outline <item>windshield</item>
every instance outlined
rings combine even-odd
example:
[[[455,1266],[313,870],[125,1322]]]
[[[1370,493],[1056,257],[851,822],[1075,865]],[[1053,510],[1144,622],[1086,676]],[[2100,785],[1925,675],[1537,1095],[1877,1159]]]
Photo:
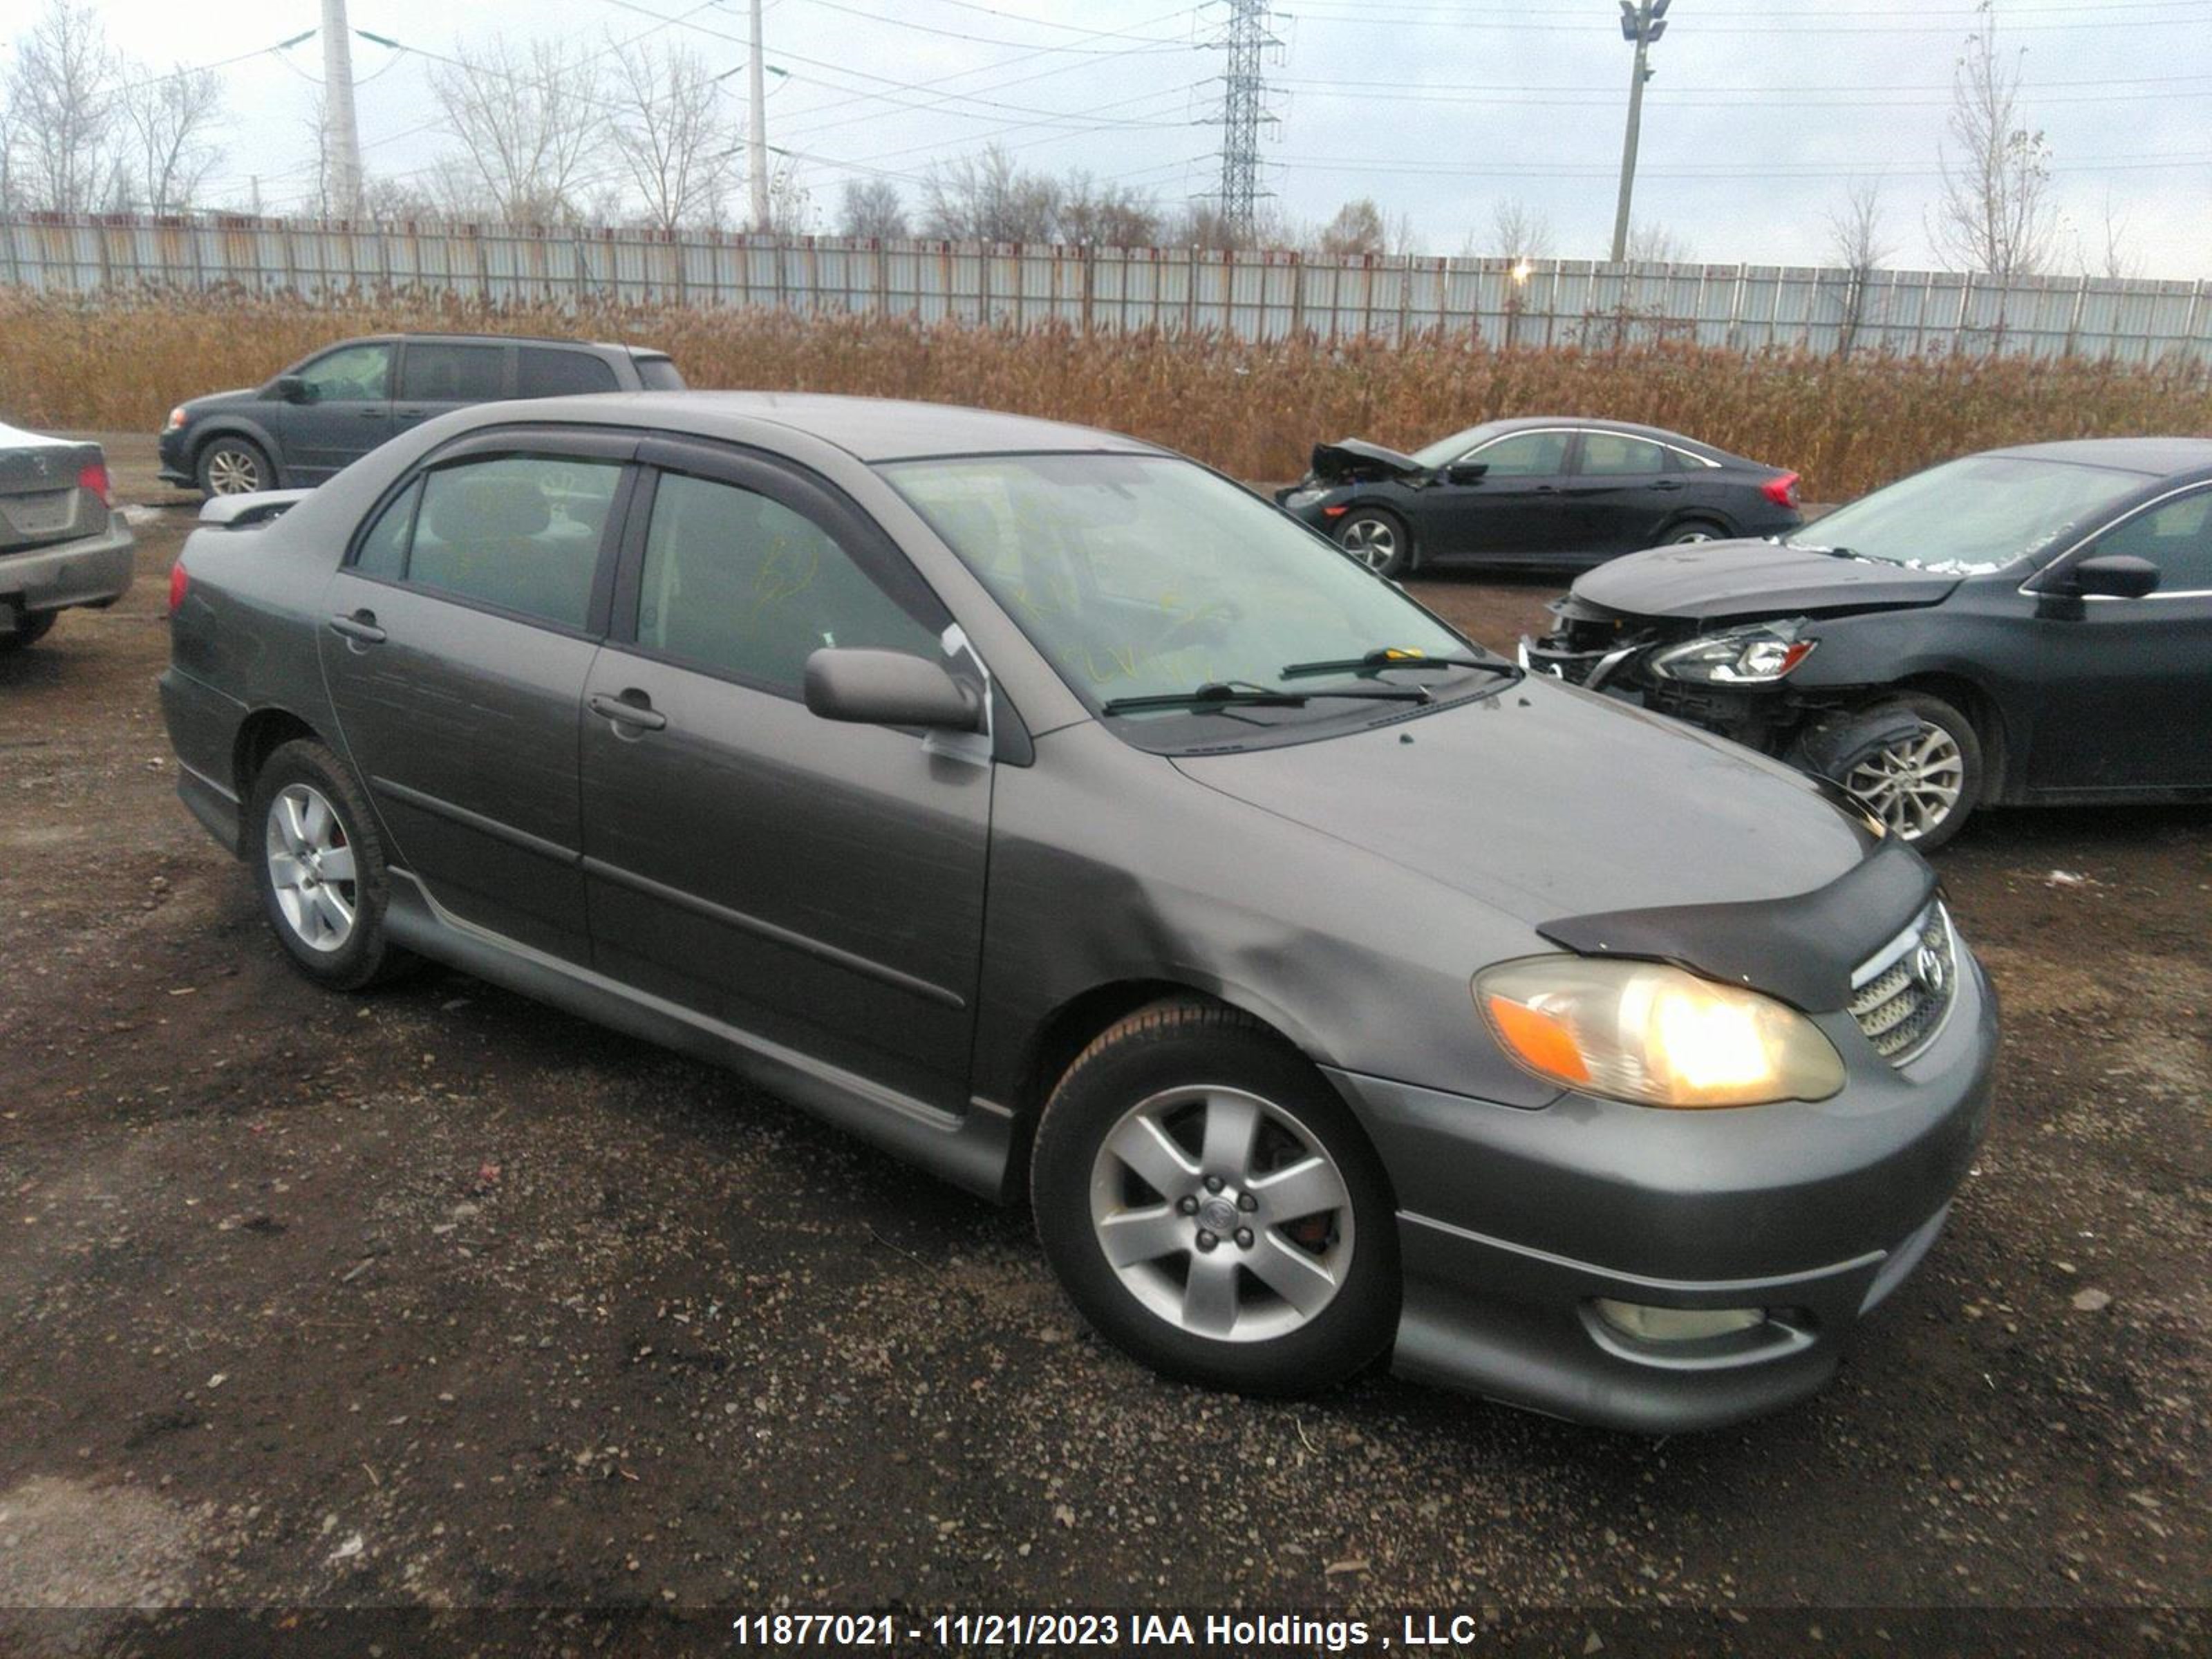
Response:
[[[1846,550],[1854,556],[1949,574],[1978,574],[1997,569],[2071,538],[2093,521],[2106,505],[2142,486],[2138,474],[2038,459],[1985,455],[1952,461],[1905,478],[1821,518],[1786,538],[1790,546]]]
[[[1463,457],[1476,445],[1493,434],[1495,423],[1486,423],[1458,432],[1412,453],[1412,458],[1430,469],[1440,468]]]
[[[1393,648],[1414,655],[1464,657],[1471,647],[1395,588],[1278,511],[1194,464],[1164,456],[1048,454],[988,456],[889,464],[879,470],[974,572],[1070,685],[1095,707],[1226,686],[1316,694],[1312,712],[1335,714],[1362,705],[1321,698],[1310,666]],[[1406,684],[1416,675],[1371,676]]]

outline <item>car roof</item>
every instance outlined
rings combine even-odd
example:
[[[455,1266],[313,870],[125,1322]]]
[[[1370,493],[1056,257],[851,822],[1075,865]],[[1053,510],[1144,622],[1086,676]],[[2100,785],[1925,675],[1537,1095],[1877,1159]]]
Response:
[[[2138,437],[2071,440],[2010,447],[1984,453],[2012,458],[2040,459],[2113,469],[2159,477],[2212,466],[2212,439],[2175,436]]]
[[[570,422],[614,422],[730,441],[744,441],[763,422],[830,443],[866,463],[928,457],[1017,453],[1162,453],[1158,447],[1119,434],[1034,417],[948,404],[807,392],[672,391],[642,393],[597,393],[565,397],[542,405],[545,418]],[[539,405],[507,404],[483,406],[490,419],[532,418],[520,412]]]
[[[1506,418],[1484,424],[1504,431],[1534,428],[1570,428],[1640,437],[1719,456],[1729,456],[1730,453],[1677,431],[1638,423],[1597,417],[1571,416],[1524,416]]]
[[[426,331],[398,331],[355,337],[334,344],[412,342],[544,345],[660,357],[669,355],[660,348],[614,342],[588,341],[564,337],[544,337],[507,334]]]

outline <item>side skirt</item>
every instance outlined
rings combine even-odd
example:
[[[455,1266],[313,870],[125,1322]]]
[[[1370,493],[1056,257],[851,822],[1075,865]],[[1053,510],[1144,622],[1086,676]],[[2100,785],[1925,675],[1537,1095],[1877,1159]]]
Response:
[[[392,894],[384,921],[395,942],[417,953],[605,1026],[724,1066],[840,1127],[969,1192],[999,1203],[1007,1201],[1013,1133],[1013,1113],[1004,1106],[976,1098],[963,1115],[944,1112],[860,1076],[475,926],[441,909],[411,872],[391,870]]]

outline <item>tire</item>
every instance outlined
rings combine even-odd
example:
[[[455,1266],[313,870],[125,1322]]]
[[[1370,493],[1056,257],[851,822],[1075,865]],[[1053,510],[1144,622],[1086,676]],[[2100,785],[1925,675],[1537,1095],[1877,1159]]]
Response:
[[[1686,521],[1672,527],[1662,544],[1668,545],[1686,544],[1725,538],[1729,533],[1724,526],[1710,520],[1698,520]]]
[[[1880,701],[1901,705],[1919,719],[1922,729],[1912,738],[1881,750],[1851,769],[1843,781],[1844,787],[1894,832],[1925,854],[1943,846],[1960,832],[1979,801],[1985,775],[1983,749],[1972,721],[1950,702],[1926,692],[1911,691]]]
[[[251,440],[232,435],[221,435],[208,441],[198,453],[195,470],[200,489],[210,498],[277,488],[276,474],[265,452]]]
[[[392,979],[414,966],[417,959],[388,941],[382,924],[390,890],[380,837],[362,793],[335,756],[318,742],[304,738],[285,743],[270,755],[254,781],[246,847],[266,916],[280,944],[306,977],[330,989],[352,991]]]
[[[1340,1383],[1375,1360],[1394,1336],[1401,1299],[1395,1201],[1380,1163],[1351,1112],[1304,1057],[1255,1020],[1217,1004],[1178,1000],[1153,1005],[1123,1019],[1091,1042],[1063,1075],[1041,1115],[1031,1158],[1031,1199],[1042,1248],[1070,1297],[1092,1326],[1126,1352],[1168,1376],[1251,1395],[1293,1396]]]
[[[1349,556],[1382,576],[1395,579],[1411,568],[1413,550],[1412,535],[1405,521],[1396,514],[1379,507],[1355,507],[1334,527],[1334,538]]]
[[[0,635],[0,654],[25,649],[35,644],[51,632],[58,618],[58,611],[47,611],[35,613],[25,613],[18,616],[14,631]]]

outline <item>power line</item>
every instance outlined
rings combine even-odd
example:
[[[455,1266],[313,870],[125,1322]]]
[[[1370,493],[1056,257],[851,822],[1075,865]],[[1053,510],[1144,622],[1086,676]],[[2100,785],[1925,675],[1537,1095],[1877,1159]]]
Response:
[[[947,29],[889,14],[865,9],[837,0],[809,0],[809,4],[920,33],[978,44],[1029,47],[1042,52],[1095,55],[1118,55],[1129,50],[1171,51],[1196,50],[1196,41],[1158,40],[1137,48],[1097,47],[1076,46],[1041,46],[1036,42],[1015,40]]]

